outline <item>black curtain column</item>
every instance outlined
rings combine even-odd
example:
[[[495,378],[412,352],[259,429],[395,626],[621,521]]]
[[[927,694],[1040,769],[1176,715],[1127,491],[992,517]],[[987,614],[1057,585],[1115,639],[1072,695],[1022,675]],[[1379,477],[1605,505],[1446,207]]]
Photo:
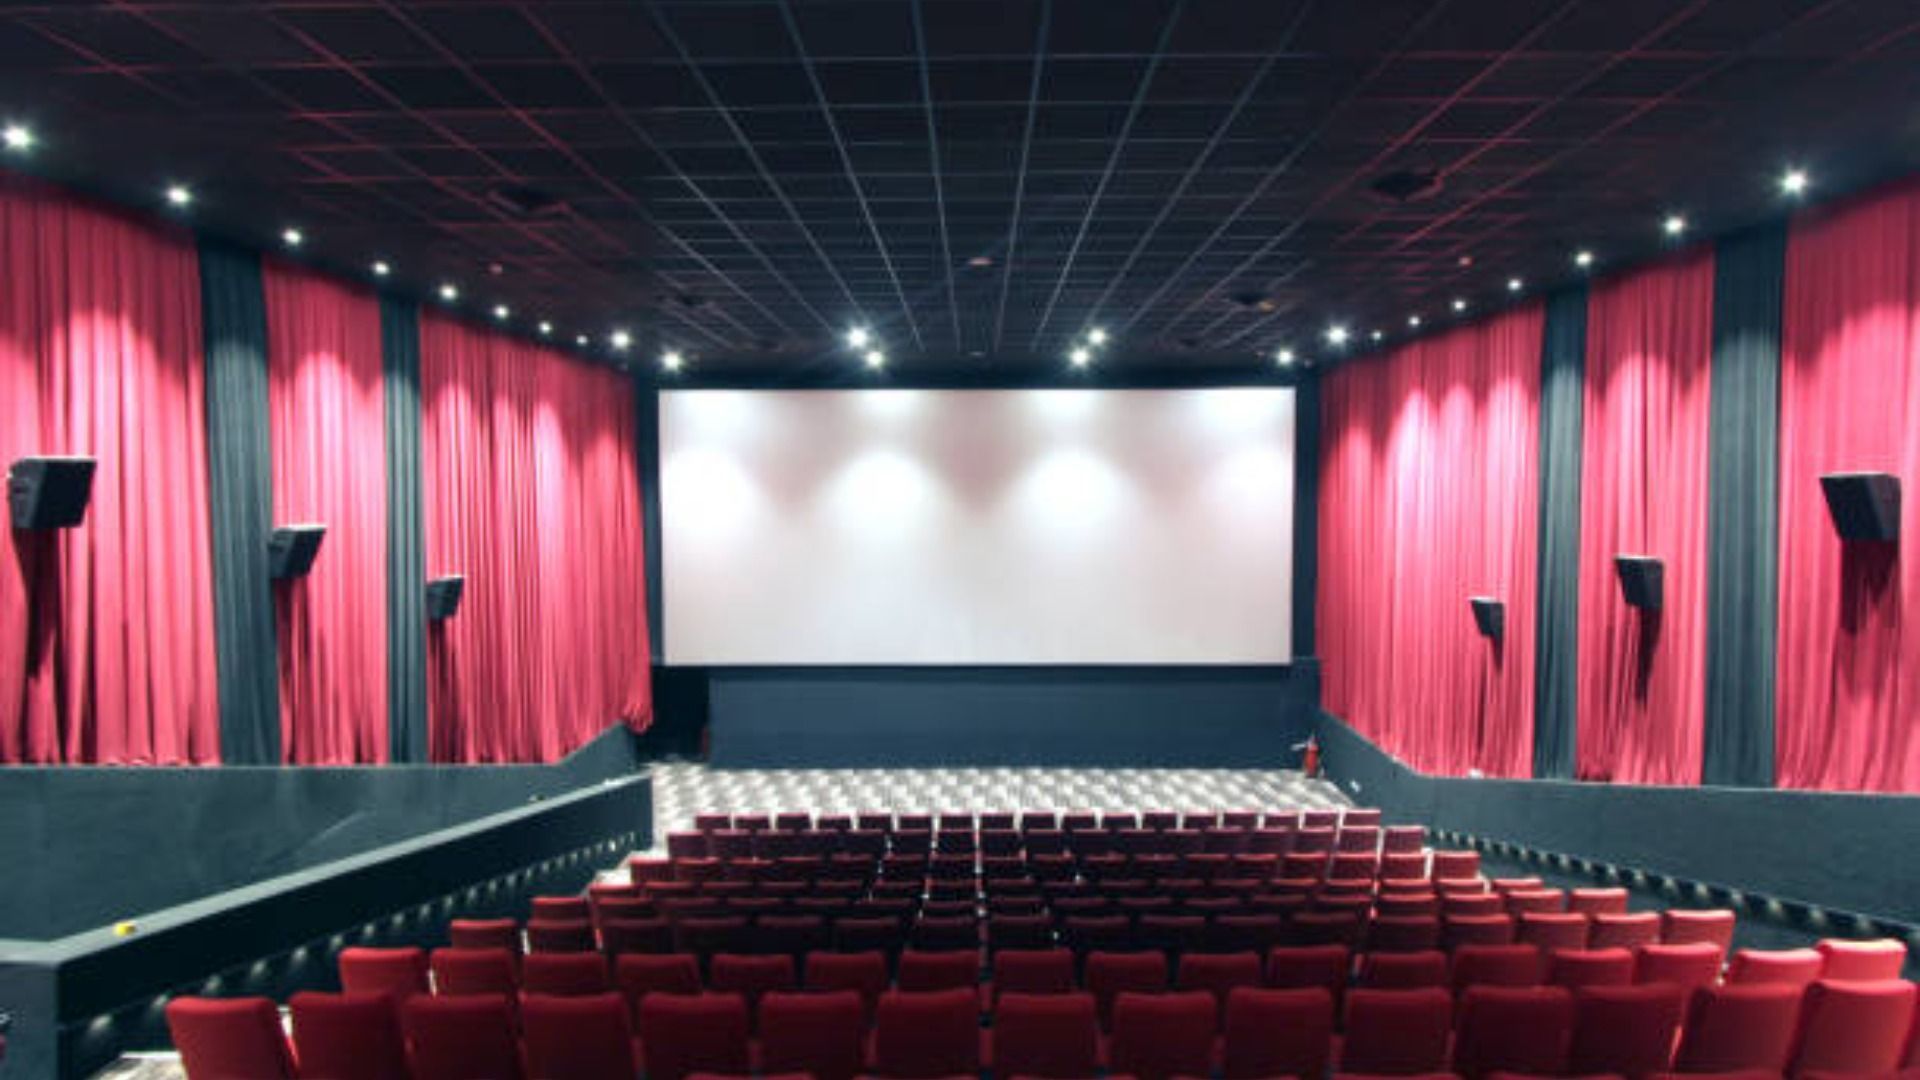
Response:
[[[640,489],[645,565],[644,571],[651,661],[656,668],[664,663],[665,626],[662,615],[663,609],[659,440],[658,420],[659,392],[644,376],[636,376],[634,409],[636,473]]]
[[[384,381],[388,555],[388,625],[389,757],[395,763],[427,762],[425,560],[421,458],[420,352],[417,308],[410,301],[382,298],[381,316]]]
[[[1712,785],[1771,786],[1774,780],[1778,561],[1778,467],[1782,300],[1787,242],[1784,223],[1745,232],[1721,242],[1716,252],[1710,408],[1708,591],[1703,782]]]
[[[1315,656],[1316,639],[1317,565],[1317,512],[1319,497],[1319,460],[1321,423],[1320,379],[1317,373],[1306,371],[1296,385],[1296,441],[1295,445],[1296,487],[1294,500],[1291,652],[1296,657]]]
[[[276,634],[267,542],[273,526],[266,314],[260,261],[252,252],[208,240],[199,249],[206,365],[210,522],[222,760],[231,765],[278,765],[281,759]]]
[[[1583,448],[1583,390],[1588,292],[1582,286],[1551,295],[1545,310],[1539,414],[1539,474],[1534,769],[1536,778],[1572,779],[1576,763],[1580,497]]]

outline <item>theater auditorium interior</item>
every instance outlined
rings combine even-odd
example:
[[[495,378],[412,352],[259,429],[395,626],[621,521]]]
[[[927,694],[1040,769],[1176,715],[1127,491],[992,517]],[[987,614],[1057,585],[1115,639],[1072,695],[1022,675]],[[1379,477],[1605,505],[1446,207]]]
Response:
[[[1911,0],[13,0],[0,6],[0,452],[10,521],[0,550],[0,1080],[1269,1080],[1920,1080],[1920,632],[1920,560],[1904,553],[1920,466],[1920,7]]]

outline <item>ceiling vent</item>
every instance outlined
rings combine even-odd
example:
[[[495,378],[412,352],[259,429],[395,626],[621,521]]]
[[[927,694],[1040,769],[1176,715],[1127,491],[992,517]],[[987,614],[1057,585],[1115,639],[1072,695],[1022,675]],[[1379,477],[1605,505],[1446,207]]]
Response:
[[[529,220],[541,220],[556,217],[566,213],[569,208],[565,200],[549,192],[523,185],[498,185],[488,190],[486,197],[489,203],[511,217]]]
[[[1442,187],[1440,175],[1432,169],[1409,170],[1403,169],[1384,174],[1370,183],[1369,188],[1375,195],[1394,202],[1403,203],[1422,201],[1438,193]]]

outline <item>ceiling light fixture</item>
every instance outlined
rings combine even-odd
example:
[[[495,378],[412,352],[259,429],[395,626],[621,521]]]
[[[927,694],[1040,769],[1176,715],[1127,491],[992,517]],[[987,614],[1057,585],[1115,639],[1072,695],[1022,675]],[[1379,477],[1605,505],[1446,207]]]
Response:
[[[1370,332],[1370,340],[1377,343],[1383,340],[1384,334],[1383,330],[1376,329]]]
[[[1589,268],[1594,264],[1595,256],[1593,252],[1589,250],[1583,249],[1576,252],[1573,258],[1576,267],[1583,269]]]
[[[1347,327],[1337,324],[1331,326],[1326,330],[1325,337],[1329,344],[1336,346],[1344,345],[1351,335]]]
[[[587,347],[590,343],[589,335],[584,334],[577,334],[574,340],[576,345],[580,347]]]
[[[1468,302],[1463,298],[1455,298],[1451,303],[1452,310],[1457,313],[1462,313],[1466,311],[1468,307]]]
[[[167,187],[165,194],[166,199],[169,204],[176,207],[184,207],[190,205],[194,197],[192,190],[183,185],[175,184]]]
[[[1077,368],[1084,368],[1091,362],[1092,356],[1091,350],[1084,346],[1079,346],[1072,349],[1069,355],[1070,363]]]
[[[17,123],[6,125],[3,132],[0,132],[0,139],[3,139],[5,147],[10,150],[23,151],[30,149],[36,140],[30,128]]]
[[[868,368],[877,370],[885,366],[886,360],[885,354],[876,348],[865,352],[864,361]]]
[[[1671,214],[1665,218],[1662,224],[1663,232],[1669,236],[1679,236],[1687,229],[1688,223],[1684,216],[1677,214]]]
[[[1294,363],[1296,357],[1294,351],[1290,348],[1283,347],[1278,349],[1275,355],[1275,359],[1278,364],[1283,367],[1290,366]]]
[[[459,296],[459,290],[457,286],[451,283],[444,283],[439,286],[438,293],[441,300],[451,303],[457,300]]]
[[[371,272],[377,277],[383,278],[389,276],[392,269],[390,264],[384,260],[375,260],[371,265]]]
[[[1797,168],[1789,168],[1782,176],[1780,182],[1782,193],[1788,196],[1799,196],[1805,193],[1809,185],[1810,179],[1808,174],[1805,170]]]
[[[493,307],[492,313],[494,318],[499,321],[504,321],[508,319],[511,313],[511,309],[506,304],[498,304]]]
[[[847,345],[854,349],[862,349],[868,346],[871,341],[871,335],[868,329],[864,327],[854,327],[847,332],[846,339]]]
[[[1108,340],[1108,336],[1105,330],[1099,327],[1094,327],[1088,331],[1087,339],[1090,344],[1097,347],[1105,344]]]
[[[550,336],[553,332],[553,324],[549,321],[543,320],[538,323],[537,329],[541,336]]]
[[[1418,314],[1413,314],[1408,317],[1407,321],[1409,328],[1419,328],[1422,323],[1422,317]]]
[[[610,335],[609,340],[612,347],[617,350],[626,350],[632,345],[632,335],[625,329],[615,329]]]
[[[291,227],[284,229],[281,238],[286,246],[296,248],[302,245],[304,241],[304,233],[299,228]]]
[[[1512,293],[1520,293],[1524,287],[1524,283],[1522,279],[1518,277],[1508,279],[1507,286],[1508,291]]]
[[[661,361],[662,368],[669,372],[678,372],[682,367],[684,359],[680,351],[670,350],[662,354]]]

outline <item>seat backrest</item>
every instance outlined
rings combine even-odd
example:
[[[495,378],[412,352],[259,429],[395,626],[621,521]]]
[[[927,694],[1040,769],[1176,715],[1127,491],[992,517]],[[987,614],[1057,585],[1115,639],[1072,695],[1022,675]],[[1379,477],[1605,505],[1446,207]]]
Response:
[[[1343,945],[1279,947],[1268,952],[1266,964],[1266,982],[1270,987],[1282,989],[1319,987],[1328,990],[1338,1007],[1346,988],[1351,968],[1351,952]]]
[[[703,986],[697,958],[689,954],[626,954],[615,958],[615,985],[626,1001],[637,1023],[639,1006],[649,995],[660,993],[683,995],[695,995],[702,992]]]
[[[1100,1064],[1099,1029],[1096,1005],[1092,995],[1084,993],[1034,994],[1002,993],[995,1008],[993,1033],[994,1069],[996,1076],[1041,1076],[1053,1078],[1080,1078],[1094,1076]]]
[[[1601,888],[1575,888],[1569,892],[1567,906],[1569,912],[1591,915],[1608,914],[1625,914],[1628,910],[1629,896],[1627,890],[1621,887]]]
[[[1901,940],[1889,938],[1863,941],[1839,939],[1826,939],[1817,943],[1816,949],[1825,960],[1819,977],[1827,979],[1869,980],[1898,979],[1907,960],[1907,947]]]
[[[1113,953],[1096,951],[1088,955],[1085,966],[1084,981],[1086,989],[1094,995],[1102,1024],[1110,1025],[1115,998],[1122,992],[1155,993],[1165,990],[1168,984],[1168,966],[1165,954],[1158,952],[1130,953]]]
[[[1512,917],[1504,914],[1488,915],[1448,915],[1443,920],[1442,942],[1450,950],[1472,945],[1509,945],[1515,941],[1516,924]]]
[[[1451,986],[1448,957],[1438,950],[1399,953],[1369,953],[1362,958],[1361,984],[1373,989],[1414,989],[1430,987],[1447,988]]]
[[[1588,947],[1594,949],[1618,947],[1631,948],[1659,942],[1661,930],[1660,915],[1653,912],[1628,912],[1615,914],[1600,914],[1593,917]]]
[[[501,948],[517,953],[521,950],[520,928],[513,919],[452,919],[449,924],[449,942],[452,947],[468,949]]]
[[[1222,1030],[1222,1067],[1226,1080],[1287,1076],[1315,1078],[1325,1076],[1333,1030],[1334,1006],[1331,995],[1319,988],[1283,990],[1241,987],[1229,993]]]
[[[565,997],[529,994],[521,1002],[522,1045],[528,1072],[538,1078],[634,1077],[638,1072],[628,1011],[620,996],[611,992],[585,996]]]
[[[1634,982],[1639,983],[1668,982],[1689,989],[1718,982],[1722,952],[1719,944],[1708,941],[1696,941],[1691,943],[1645,945],[1636,950]]]
[[[1898,1067],[1914,1020],[1916,986],[1903,980],[1833,980],[1824,978],[1808,986],[1796,1038],[1792,1069],[1796,1075],[1814,1071],[1864,1073],[1889,1072]]]
[[[803,975],[805,989],[813,991],[854,991],[861,998],[865,1012],[870,1016],[881,993],[886,990],[889,982],[889,973],[885,954],[877,950],[854,953],[813,952],[806,956]]]
[[[1733,985],[1764,983],[1782,983],[1798,986],[1805,986],[1820,978],[1825,957],[1815,949],[1764,950],[1743,948],[1734,951],[1726,976],[1726,982]]]
[[[420,947],[385,948],[350,947],[340,950],[337,963],[342,990],[349,993],[387,993],[399,998],[430,992],[428,954]]]
[[[338,994],[300,992],[289,998],[293,1043],[302,1077],[351,1077],[355,1080],[407,1080],[408,1074],[405,1045],[400,1026],[397,999],[383,992],[353,992]]]
[[[903,1080],[965,1075],[979,1072],[979,1015],[977,993],[973,990],[955,990],[916,993],[895,991],[883,994],[877,1008],[873,1036],[873,1065],[877,1072]]]
[[[1667,944],[1712,943],[1718,947],[1723,958],[1731,946],[1736,924],[1736,913],[1726,909],[1708,909],[1700,910],[1672,908],[1662,914],[1662,942]]]
[[[817,1080],[849,1080],[861,1071],[867,1011],[858,992],[847,990],[823,993],[770,992],[761,1000],[759,1024],[763,1072],[809,1073]]]
[[[293,1062],[273,1001],[258,997],[223,999],[180,997],[168,1002],[165,1012],[171,1036],[189,1076],[217,1080],[265,1080],[293,1077]]]
[[[1692,992],[1675,1067],[1688,1074],[1760,1069],[1781,1073],[1789,1062],[1804,990],[1789,983],[1699,987]]]
[[[1476,985],[1523,987],[1538,985],[1544,976],[1544,961],[1540,950],[1531,945],[1517,944],[1513,945],[1464,945],[1453,951],[1451,981],[1456,994]]]
[[[1566,1069],[1573,1031],[1574,1005],[1571,993],[1563,988],[1546,986],[1516,987],[1478,985],[1466,989],[1459,1001],[1459,1021],[1454,1050],[1454,1071],[1471,1080],[1496,1071],[1546,1075],[1558,1075]]]
[[[978,953],[966,950],[924,951],[909,949],[901,954],[895,976],[896,985],[901,991],[920,992],[976,987],[979,981],[980,972]]]
[[[567,921],[588,920],[591,914],[590,904],[585,896],[535,896],[530,903],[530,920]]]
[[[433,950],[430,961],[435,993],[441,995],[487,994],[511,995],[518,990],[517,964],[513,954],[502,948],[473,948],[447,947]]]
[[[401,1004],[402,1028],[410,1050],[412,1073],[416,1080],[469,1080],[474,1077],[518,1078],[521,1074],[520,1055],[512,1009],[506,997],[491,995],[448,997],[417,995]]]
[[[1348,993],[1340,1072],[1367,1074],[1411,1074],[1445,1071],[1452,1025],[1453,1000],[1444,988],[1411,990],[1356,989]]]
[[[737,993],[746,998],[751,1009],[763,994],[777,990],[793,990],[797,985],[793,958],[787,954],[769,955],[753,955],[722,953],[714,956],[711,962],[707,984],[708,989],[717,993]]]
[[[996,953],[993,959],[992,982],[995,993],[1051,994],[1072,992],[1076,987],[1072,951],[1062,948],[1031,950],[1008,949]]]
[[[607,962],[600,953],[533,953],[526,957],[521,972],[521,988],[524,993],[554,996],[582,996],[604,994],[612,989]]]
[[[1645,985],[1586,987],[1575,993],[1575,1022],[1568,1067],[1572,1075],[1582,1076],[1608,1073],[1634,1077],[1667,1070],[1671,1065],[1676,1035],[1685,1011],[1686,992],[1670,984],[1658,983]]]
[[[1624,948],[1578,950],[1558,950],[1548,955],[1547,983],[1572,989],[1584,986],[1611,985],[1630,985],[1633,981],[1635,958],[1632,952]]]
[[[695,1070],[744,1075],[749,1071],[750,1022],[746,1000],[738,994],[677,995],[657,993],[644,997],[639,1006],[639,1030],[648,1080],[682,1080]]]
[[[1261,987],[1263,980],[1262,964],[1258,954],[1249,951],[1223,954],[1186,954],[1179,959],[1174,988],[1181,991],[1202,991],[1213,996],[1223,1018],[1229,992],[1240,987]]]
[[[1524,911],[1519,916],[1517,939],[1520,943],[1531,944],[1545,951],[1565,949],[1586,949],[1591,929],[1589,916],[1577,913]]]
[[[1144,994],[1130,992],[1119,995],[1114,1007],[1110,1056],[1112,1071],[1146,1080],[1164,1080],[1176,1076],[1205,1076],[1210,1072],[1217,1008],[1212,996],[1203,992],[1183,992]]]

